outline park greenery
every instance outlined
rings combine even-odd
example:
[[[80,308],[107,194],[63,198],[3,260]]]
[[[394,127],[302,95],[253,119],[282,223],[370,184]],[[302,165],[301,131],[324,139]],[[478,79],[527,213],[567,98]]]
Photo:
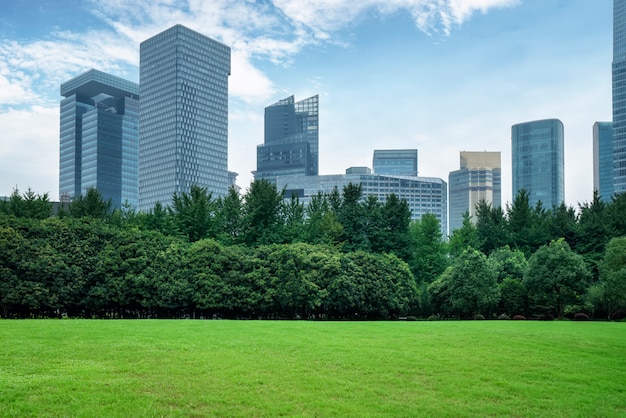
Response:
[[[327,194],[318,193],[306,207],[295,197],[284,199],[284,192],[265,180],[257,180],[241,195],[232,188],[224,198],[215,198],[204,188],[192,187],[189,193],[174,194],[171,206],[156,205],[149,212],[136,212],[129,204],[115,210],[94,188],[54,211],[47,195],[15,190],[8,199],[0,202],[0,316],[8,318],[43,317],[128,318],[314,318],[318,319],[477,318],[529,318],[618,319],[626,316],[626,194],[619,194],[606,203],[595,194],[591,202],[580,203],[577,209],[563,205],[554,208],[532,207],[524,189],[502,208],[479,202],[474,220],[466,214],[462,227],[444,237],[437,217],[430,213],[413,222],[407,202],[392,194],[382,202],[373,196],[363,196],[361,185],[350,185]]]
[[[7,417],[272,417],[277,416],[322,417],[623,417],[626,410],[626,361],[626,333],[622,322],[583,323],[571,321],[439,321],[435,322],[311,321],[228,321],[130,320],[100,321],[75,320],[0,321],[0,416]]]

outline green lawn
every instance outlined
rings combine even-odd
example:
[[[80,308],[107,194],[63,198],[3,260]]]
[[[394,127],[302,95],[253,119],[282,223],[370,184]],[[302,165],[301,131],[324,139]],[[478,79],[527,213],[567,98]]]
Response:
[[[126,320],[0,320],[0,416],[111,416],[128,417],[151,416],[403,416],[626,417],[626,323],[535,322],[519,321],[366,322]]]

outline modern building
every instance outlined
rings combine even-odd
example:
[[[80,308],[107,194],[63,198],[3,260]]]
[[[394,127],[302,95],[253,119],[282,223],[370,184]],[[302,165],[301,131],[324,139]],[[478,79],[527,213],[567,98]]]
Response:
[[[285,189],[285,199],[290,199],[294,195],[298,196],[299,200],[306,206],[318,192],[331,193],[335,187],[340,191],[349,183],[362,185],[363,199],[370,195],[376,196],[383,204],[392,192],[400,199],[406,199],[412,214],[412,220],[420,219],[425,213],[432,213],[439,219],[443,236],[447,236],[447,183],[441,179],[409,176],[397,176],[363,173],[361,166],[356,170],[350,169],[346,170],[346,174],[310,176],[298,175],[280,176],[276,178],[276,185],[279,190]]]
[[[110,199],[114,208],[118,208],[127,203],[136,208],[138,201],[138,132],[139,110],[139,87],[136,83],[92,69],[60,85],[60,93],[63,98],[60,104],[60,141],[59,194],[62,201],[67,202],[91,188],[97,189],[104,199]]]
[[[461,151],[460,156],[460,170],[450,172],[448,181],[449,193],[449,231],[462,227],[463,216],[467,211],[475,221],[476,206],[482,199],[495,208],[501,206],[501,152],[471,152]]]
[[[408,176],[418,177],[418,149],[401,149],[399,150],[375,150],[373,157],[373,174]]]
[[[610,201],[614,193],[613,190],[613,130],[611,122],[596,122],[593,126],[593,177],[594,191],[597,191],[601,199],[605,201]]]
[[[227,168],[228,140],[228,78],[230,74],[230,48],[223,44],[181,25],[176,25],[140,43],[140,82],[141,102],[139,154],[139,210],[151,210],[157,201],[166,206],[171,204],[173,193],[189,192],[191,185],[203,186],[216,197],[225,196],[228,190],[229,177]]]
[[[257,146],[257,169],[253,173],[255,179],[267,179],[273,182],[277,176],[288,175],[302,175],[313,176],[319,173],[319,99],[316,95],[295,103],[294,95],[277,102],[265,108],[264,144]]]
[[[525,189],[529,194],[529,204],[534,207],[540,200],[544,208],[548,209],[561,204],[564,200],[564,130],[563,123],[557,119],[547,119],[517,124],[512,126],[512,169],[513,197],[515,197],[521,189]]]
[[[618,193],[626,191],[626,0],[614,0],[613,5],[613,52],[612,75],[612,102],[613,124],[613,192]]]

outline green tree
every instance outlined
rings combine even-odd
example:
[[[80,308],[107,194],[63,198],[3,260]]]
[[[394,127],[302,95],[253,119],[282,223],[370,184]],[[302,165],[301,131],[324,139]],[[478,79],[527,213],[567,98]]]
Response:
[[[249,245],[260,245],[283,242],[283,224],[281,221],[281,208],[283,200],[284,190],[279,192],[274,184],[265,179],[260,179],[252,182],[244,197],[242,231],[243,242]]]
[[[583,256],[588,268],[592,274],[593,279],[597,280],[599,276],[600,266],[605,251],[605,247],[609,240],[612,234],[607,221],[607,206],[600,198],[598,192],[594,191],[592,202],[584,202],[579,205],[579,210],[578,235],[576,239],[576,244],[574,248],[577,253]]]
[[[565,306],[572,304],[577,304],[586,290],[590,278],[590,274],[585,264],[583,257],[573,252],[563,239],[559,239],[541,247],[530,257],[523,282],[528,292],[529,300],[532,308],[543,313],[554,313],[559,319],[563,317]]]
[[[303,239],[303,229],[305,221],[305,212],[304,205],[300,202],[298,197],[294,194],[287,202],[283,201],[281,207],[281,212],[284,225],[283,238],[283,242],[290,243],[301,242]]]
[[[243,206],[241,197],[234,187],[230,187],[227,196],[220,200],[218,213],[220,214],[219,218],[221,222],[222,237],[221,240],[226,244],[239,243],[242,234],[243,222],[242,216]]]
[[[412,240],[412,252],[409,263],[414,276],[419,282],[427,283],[431,283],[444,272],[449,263],[447,255],[446,243],[444,242],[438,218],[432,213],[423,214],[420,219],[413,222],[410,227],[410,232]]]
[[[463,218],[462,227],[452,231],[449,242],[449,248],[451,256],[455,257],[460,256],[463,252],[469,248],[478,248],[480,245],[476,227],[472,222],[469,212],[464,212]]]
[[[478,249],[487,255],[493,251],[505,245],[509,242],[509,235],[507,231],[507,225],[505,216],[501,207],[492,208],[491,204],[481,199],[476,206],[476,231],[479,243]]]
[[[107,220],[112,212],[112,203],[111,199],[105,200],[96,188],[89,188],[85,195],[81,195],[74,197],[69,207],[70,215],[75,218],[85,217],[89,217],[102,220]]]
[[[342,226],[342,248],[348,252],[360,250],[369,250],[369,243],[366,231],[366,216],[364,207],[360,202],[362,198],[362,185],[349,183],[347,186],[344,186],[338,216],[338,220]]]
[[[184,192],[180,193],[174,193],[172,200],[172,206],[168,209],[173,219],[175,225],[179,232],[187,237],[191,243],[203,238],[213,238],[217,235],[215,218],[216,216],[216,203],[212,198],[212,194],[205,188],[194,185],[190,187],[189,193]]]
[[[52,206],[47,193],[40,195],[33,192],[30,188],[21,195],[16,187],[7,201],[2,201],[0,204],[0,213],[4,213],[11,216],[36,219],[45,219],[50,217],[52,213]]]
[[[500,297],[500,291],[496,278],[496,273],[484,254],[470,247],[460,255],[442,277],[445,284],[447,297],[451,312],[456,315],[467,318],[479,314],[487,316],[495,311]]]
[[[564,202],[560,205],[553,208],[552,211],[549,228],[549,234],[553,240],[562,238],[569,244],[571,248],[575,248],[578,232],[578,218],[575,209],[570,206],[566,206]]]
[[[411,245],[411,233],[410,229],[411,223],[411,211],[407,202],[405,199],[400,199],[393,193],[387,196],[384,204],[381,210],[381,241],[378,252],[394,254],[404,261],[408,263],[412,256]]]
[[[616,312],[626,310],[626,236],[614,238],[607,244],[604,260],[601,271],[601,277],[604,288],[605,299],[607,303],[609,318]]]
[[[327,244],[335,246],[339,244],[342,233],[342,225],[337,221],[337,213],[331,210],[327,196],[319,191],[318,194],[313,196],[310,201],[305,210],[306,214],[303,231],[303,237],[304,241],[310,244]]]

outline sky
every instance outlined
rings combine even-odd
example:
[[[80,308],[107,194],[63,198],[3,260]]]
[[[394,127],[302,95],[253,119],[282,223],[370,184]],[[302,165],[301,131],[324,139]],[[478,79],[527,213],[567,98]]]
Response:
[[[239,173],[238,185],[247,190],[256,166],[256,146],[263,143],[263,108],[293,94],[298,101],[319,94],[319,174],[341,174],[351,166],[371,166],[374,149],[419,149],[419,176],[447,179],[450,172],[459,169],[459,151],[501,151],[503,207],[512,200],[511,155],[511,125],[548,118],[559,118],[565,125],[565,201],[574,207],[591,200],[593,191],[592,128],[595,121],[611,121],[612,2],[608,0],[124,0],[0,0],[0,196],[29,189],[58,200],[60,84],[92,68],[138,82],[139,43],[179,22],[231,47],[232,65],[229,83],[229,170]]]

